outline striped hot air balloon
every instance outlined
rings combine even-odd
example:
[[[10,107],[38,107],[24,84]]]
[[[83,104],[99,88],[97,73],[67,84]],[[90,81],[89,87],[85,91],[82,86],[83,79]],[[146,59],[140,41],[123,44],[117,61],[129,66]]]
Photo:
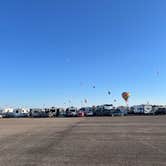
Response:
[[[130,96],[130,93],[128,92],[124,92],[122,93],[122,97],[127,103]]]

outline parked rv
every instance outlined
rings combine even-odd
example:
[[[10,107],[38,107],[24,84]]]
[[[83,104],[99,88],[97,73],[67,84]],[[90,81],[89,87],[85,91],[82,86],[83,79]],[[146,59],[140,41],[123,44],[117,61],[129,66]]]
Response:
[[[48,117],[52,118],[57,116],[57,108],[56,107],[52,107],[48,109],[45,109],[46,114],[47,112]]]
[[[57,117],[61,117],[65,116],[65,112],[63,108],[60,108],[53,107],[49,108],[46,108],[45,111],[48,116],[48,117],[53,118]]]
[[[2,116],[7,118],[11,118],[14,117],[14,109],[12,108],[6,108],[2,109]]]
[[[77,115],[77,108],[75,107],[70,107],[66,109],[66,117],[76,117]]]
[[[147,114],[145,115],[153,114],[153,112],[152,105],[146,104],[148,105],[141,104],[143,105],[138,105],[131,107],[131,111],[132,110],[134,114]]]
[[[124,115],[125,116],[129,114],[130,112],[130,108],[127,106],[128,107],[120,106],[116,108],[119,109]]]
[[[95,113],[96,116],[111,116],[114,109],[114,108],[112,104],[106,104],[98,106],[97,107]]]
[[[34,108],[32,109],[30,109],[29,117],[30,116],[31,117],[35,117],[33,118],[38,117],[48,117],[48,116],[44,109]]]
[[[93,108],[91,107],[83,107],[79,110],[82,111],[83,111],[86,117],[87,116],[93,116],[94,114]]]
[[[124,112],[119,109],[115,109],[114,111],[113,109],[112,116],[124,116]]]
[[[29,115],[30,110],[29,109],[21,108],[17,108],[19,109],[14,109],[13,112],[14,115],[12,116],[17,117],[28,117]]]
[[[166,106],[153,106],[152,109],[153,107],[153,111],[155,115],[162,115],[166,114]]]

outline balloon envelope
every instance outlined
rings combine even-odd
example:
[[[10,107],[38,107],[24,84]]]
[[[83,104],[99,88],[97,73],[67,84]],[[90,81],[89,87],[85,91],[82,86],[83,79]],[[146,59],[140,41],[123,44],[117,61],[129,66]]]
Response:
[[[88,103],[88,100],[86,99],[83,101],[86,103]]]
[[[128,92],[123,92],[122,94],[122,98],[127,102],[130,96],[130,93]]]

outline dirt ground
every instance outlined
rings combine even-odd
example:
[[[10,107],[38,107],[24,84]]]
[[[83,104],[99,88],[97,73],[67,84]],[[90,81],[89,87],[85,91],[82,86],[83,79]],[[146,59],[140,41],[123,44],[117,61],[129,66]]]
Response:
[[[166,116],[134,116],[132,117],[102,117],[80,118],[67,118],[45,119],[0,119],[0,166],[79,166],[166,166]]]

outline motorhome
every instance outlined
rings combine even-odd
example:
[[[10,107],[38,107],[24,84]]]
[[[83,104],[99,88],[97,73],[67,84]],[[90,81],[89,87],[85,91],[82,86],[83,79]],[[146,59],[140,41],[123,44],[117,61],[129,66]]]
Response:
[[[111,116],[114,109],[113,105],[111,104],[106,104],[98,106],[97,107],[95,111],[95,115],[98,116]]]
[[[2,110],[2,114],[4,117],[8,117],[9,118],[14,117],[14,109],[12,108],[5,108],[3,109]]]
[[[45,111],[44,109],[36,108],[31,108],[30,111],[29,116],[32,117],[48,117],[48,115]]]
[[[86,116],[93,116],[94,115],[93,108],[91,107],[83,107],[79,110],[85,113],[83,114]]]
[[[162,105],[154,105],[153,107],[152,105],[153,113],[156,115],[166,114],[166,106]]]
[[[124,115],[128,115],[129,112],[130,114],[130,110],[128,106],[120,106],[116,108],[119,109]]]
[[[152,105],[147,104],[145,105],[144,104],[140,105],[132,106],[131,109],[132,110],[134,114],[153,114],[153,112]]]
[[[76,117],[77,115],[77,108],[75,107],[70,107],[66,109],[66,116],[69,117]]]
[[[25,108],[17,108],[19,109],[14,109],[13,112],[14,117],[28,117],[29,115],[30,110]]]

